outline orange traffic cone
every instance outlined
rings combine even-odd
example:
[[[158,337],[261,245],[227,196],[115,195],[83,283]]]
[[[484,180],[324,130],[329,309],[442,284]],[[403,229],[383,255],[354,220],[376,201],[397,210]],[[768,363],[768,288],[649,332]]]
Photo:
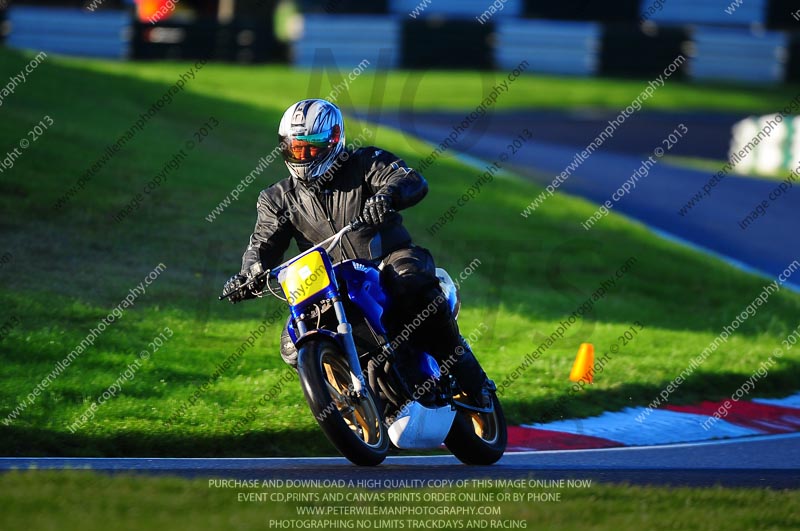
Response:
[[[582,380],[592,383],[593,379],[594,351],[593,343],[581,343],[578,353],[572,368],[569,379],[574,382]]]

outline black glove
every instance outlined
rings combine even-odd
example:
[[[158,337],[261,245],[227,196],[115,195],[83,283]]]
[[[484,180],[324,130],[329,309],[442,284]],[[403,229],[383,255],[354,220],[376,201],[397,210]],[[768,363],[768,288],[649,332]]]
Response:
[[[234,304],[243,300],[255,298],[256,297],[255,292],[260,290],[254,283],[242,288],[242,285],[246,283],[249,279],[245,276],[240,274],[235,274],[225,284],[223,290],[223,294],[232,293],[228,298],[231,303]]]
[[[390,196],[382,194],[378,194],[371,197],[366,201],[362,214],[364,222],[370,225],[377,226],[384,222],[388,214],[392,209],[392,201]]]

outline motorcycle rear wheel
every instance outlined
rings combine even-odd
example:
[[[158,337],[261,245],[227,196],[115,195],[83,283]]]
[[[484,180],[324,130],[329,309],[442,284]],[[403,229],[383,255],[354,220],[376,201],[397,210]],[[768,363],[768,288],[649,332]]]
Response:
[[[491,393],[493,408],[492,413],[481,413],[460,409],[456,415],[445,442],[446,447],[462,462],[469,465],[491,465],[500,459],[505,451],[507,443],[507,429],[505,417],[496,393]]]
[[[380,464],[388,453],[389,439],[378,401],[368,385],[364,386],[360,397],[353,391],[348,360],[340,345],[329,339],[313,339],[302,345],[298,353],[298,371],[302,389],[308,405],[323,432],[340,453],[357,466],[374,466]]]

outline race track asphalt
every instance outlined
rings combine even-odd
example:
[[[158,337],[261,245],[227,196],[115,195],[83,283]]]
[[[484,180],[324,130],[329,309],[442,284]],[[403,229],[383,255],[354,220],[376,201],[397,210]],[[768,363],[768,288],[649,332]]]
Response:
[[[538,478],[543,479],[591,479],[600,482],[679,486],[769,487],[783,489],[800,489],[800,434],[788,434],[690,444],[586,450],[537,451],[506,454],[496,465],[489,467],[464,466],[451,456],[391,456],[381,466],[366,468],[353,466],[343,458],[153,458],[0,458],[0,470],[21,469],[88,469],[110,472],[129,472],[196,477],[220,477],[244,479],[257,479],[369,480],[381,485],[390,480],[416,481],[474,479],[487,478],[498,479]]]

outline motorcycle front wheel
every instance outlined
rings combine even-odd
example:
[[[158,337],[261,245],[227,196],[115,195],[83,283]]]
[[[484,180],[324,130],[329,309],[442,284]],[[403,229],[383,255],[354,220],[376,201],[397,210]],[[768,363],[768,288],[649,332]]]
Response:
[[[369,386],[365,385],[360,395],[353,391],[349,364],[345,353],[335,341],[325,338],[311,340],[301,346],[298,353],[298,371],[303,392],[308,405],[323,432],[340,453],[356,465],[371,466],[380,464],[386,457],[389,446],[389,437],[380,413],[381,409]]]

